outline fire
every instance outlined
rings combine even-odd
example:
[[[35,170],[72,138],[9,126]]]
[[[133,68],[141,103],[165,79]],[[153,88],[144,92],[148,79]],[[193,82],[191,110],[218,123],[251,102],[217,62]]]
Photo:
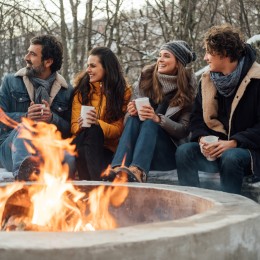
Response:
[[[108,186],[99,186],[93,189],[89,192],[84,192],[75,187],[72,182],[67,182],[68,174],[68,166],[62,164],[64,157],[64,152],[75,155],[75,147],[71,143],[72,139],[62,139],[61,134],[54,125],[47,124],[43,122],[34,122],[26,118],[19,124],[7,117],[0,108],[0,120],[9,126],[21,129],[20,137],[25,138],[32,141],[33,146],[27,145],[27,149],[33,154],[36,148],[42,156],[43,161],[40,165],[40,172],[37,178],[38,182],[33,182],[30,186],[20,182],[16,182],[8,185],[4,188],[0,189],[0,217],[2,229],[7,231],[12,230],[55,231],[92,231],[102,229],[112,229],[118,226],[115,219],[109,211],[110,206],[119,207],[125,200],[128,195],[128,188],[125,186],[114,185]],[[126,177],[114,182],[121,182],[126,181]]]

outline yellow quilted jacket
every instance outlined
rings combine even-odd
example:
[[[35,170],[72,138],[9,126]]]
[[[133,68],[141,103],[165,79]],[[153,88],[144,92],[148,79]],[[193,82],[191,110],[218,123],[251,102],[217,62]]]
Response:
[[[103,131],[104,135],[104,146],[110,150],[115,152],[117,146],[121,135],[123,130],[123,123],[124,117],[121,118],[113,123],[109,123],[105,121],[106,99],[105,95],[101,96],[102,95],[100,87],[100,82],[96,82],[92,85],[94,85],[92,98],[91,103],[87,104],[88,105],[94,106],[96,110],[99,115],[98,121]],[[71,129],[72,134],[75,136],[79,130],[79,126],[77,121],[80,116],[81,106],[79,101],[78,96],[75,96],[73,100],[72,106]],[[127,104],[130,100],[132,91],[130,87],[127,87],[126,89],[124,98]],[[126,106],[124,106],[122,111],[126,112]],[[81,96],[80,99],[81,101]],[[101,105],[100,103],[101,100]],[[100,109],[99,107],[100,104]]]

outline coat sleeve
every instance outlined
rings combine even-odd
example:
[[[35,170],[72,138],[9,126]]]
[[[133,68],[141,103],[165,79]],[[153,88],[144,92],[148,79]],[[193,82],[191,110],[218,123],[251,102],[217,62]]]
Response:
[[[22,117],[25,117],[27,112],[27,111],[22,112],[22,111],[17,112],[15,111],[11,111],[12,109],[12,103],[11,98],[12,100],[12,95],[10,91],[12,82],[12,80],[15,80],[14,82],[20,80],[20,78],[15,78],[13,79],[13,75],[8,75],[4,77],[3,82],[0,88],[0,106],[7,116],[19,123],[21,122]],[[1,127],[3,127],[3,125],[1,122]]]
[[[72,106],[71,123],[71,132],[73,135],[77,134],[77,133],[79,130],[79,126],[78,121],[77,121],[80,116],[81,105],[78,98],[78,95],[75,95],[72,102]]]
[[[247,127],[244,131],[240,131],[232,135],[231,135],[230,139],[236,140],[238,144],[238,147],[248,149],[256,150],[260,150],[260,80],[257,80],[258,84],[255,86],[255,90],[251,96],[250,101],[254,104],[254,109],[253,111],[248,113],[248,117],[254,118],[254,124],[253,124],[249,127]]]
[[[170,136],[176,139],[181,139],[186,137],[187,135],[188,137],[189,132],[188,128],[190,116],[190,111],[185,111],[187,112],[182,113],[178,119],[178,120],[175,121],[168,117],[167,117],[164,115],[159,114],[161,120],[160,125]]]

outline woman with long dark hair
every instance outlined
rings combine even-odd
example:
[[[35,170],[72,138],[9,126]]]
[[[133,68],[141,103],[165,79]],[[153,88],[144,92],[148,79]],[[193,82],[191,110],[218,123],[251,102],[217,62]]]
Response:
[[[76,146],[77,154],[76,161],[79,179],[90,180],[100,180],[100,176],[102,172],[108,165],[111,161],[121,135],[123,130],[123,120],[125,115],[127,103],[129,102],[131,95],[131,90],[128,86],[123,75],[121,66],[115,54],[108,47],[96,47],[90,51],[87,63],[87,69],[79,74],[76,78],[72,108],[71,132],[76,136],[74,140]],[[91,126],[87,128],[83,127],[83,119],[80,114],[82,105],[94,106],[94,110],[87,112],[87,119]]]
[[[134,93],[136,98],[141,97],[149,97],[150,104],[142,107],[140,111],[137,112],[136,101],[132,100],[127,106],[128,116],[125,127],[116,152],[111,165],[112,167],[109,178],[111,181],[116,175],[120,177],[123,172],[128,175],[128,181],[136,181],[141,182],[146,181],[146,175],[151,170],[159,170],[164,171],[171,170],[176,168],[175,157],[175,152],[178,145],[186,141],[189,133],[188,128],[189,118],[196,89],[196,83],[195,76],[192,67],[187,65],[195,60],[196,56],[191,50],[190,46],[184,41],[175,41],[164,44],[160,49],[160,53],[156,64],[150,65],[144,68]],[[137,114],[146,120],[141,121]]]

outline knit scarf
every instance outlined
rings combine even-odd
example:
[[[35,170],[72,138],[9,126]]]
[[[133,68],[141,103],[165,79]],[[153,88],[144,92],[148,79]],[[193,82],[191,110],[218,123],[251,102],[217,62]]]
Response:
[[[177,76],[168,75],[164,74],[157,73],[158,79],[163,88],[162,90],[164,94],[166,94],[176,89],[177,89]]]
[[[34,87],[35,93],[34,98],[34,102],[37,104],[41,104],[43,99],[49,103],[50,99],[50,93],[52,85],[56,78],[56,73],[54,73],[50,75],[50,77],[45,80],[35,77],[31,77],[30,80],[32,83]]]
[[[210,77],[214,84],[217,89],[218,92],[225,97],[228,97],[232,95],[235,91],[241,75],[242,70],[244,63],[244,56],[239,62],[235,70],[231,73],[227,75],[223,75],[222,73],[216,72],[210,72]]]

